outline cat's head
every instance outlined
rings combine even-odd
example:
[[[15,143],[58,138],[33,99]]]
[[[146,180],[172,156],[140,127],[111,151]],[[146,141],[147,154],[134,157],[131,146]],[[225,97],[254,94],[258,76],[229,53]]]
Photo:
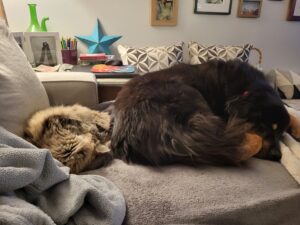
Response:
[[[47,141],[47,145],[50,145],[44,147],[49,148],[54,158],[55,158],[62,163],[70,168],[70,173],[79,173],[88,169],[89,169],[96,159],[97,158],[105,157],[107,153],[110,154],[110,149],[109,142],[105,143],[101,143],[93,137],[92,133],[84,133],[86,134],[76,135],[70,134],[66,137],[62,138],[63,136],[55,135]]]

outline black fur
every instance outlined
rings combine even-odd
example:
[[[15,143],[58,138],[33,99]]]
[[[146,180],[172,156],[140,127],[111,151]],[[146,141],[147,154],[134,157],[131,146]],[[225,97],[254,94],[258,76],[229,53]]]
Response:
[[[289,116],[278,95],[268,83],[261,72],[248,64],[237,61],[211,61],[200,65],[189,65],[181,64],[168,69],[155,72],[131,79],[122,89],[117,96],[114,106],[114,124],[111,141],[111,146],[115,156],[130,161],[158,165],[177,162],[192,163],[235,164],[239,162],[240,156],[244,150],[245,133],[250,129],[264,137],[266,141],[272,144],[261,152],[262,157],[276,160],[280,158],[279,144],[279,138],[289,125]],[[277,124],[277,130],[272,129],[272,124]]]

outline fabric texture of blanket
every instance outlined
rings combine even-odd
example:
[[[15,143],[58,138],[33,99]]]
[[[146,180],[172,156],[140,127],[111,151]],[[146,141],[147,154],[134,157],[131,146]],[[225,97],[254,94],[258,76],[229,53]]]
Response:
[[[0,127],[0,224],[18,225],[63,224],[89,225],[106,224],[122,224],[125,214],[125,201],[119,189],[109,180],[100,176],[88,175],[70,175],[68,167],[63,167],[59,162],[53,159],[49,151],[44,149],[38,149],[22,139],[12,134]]]

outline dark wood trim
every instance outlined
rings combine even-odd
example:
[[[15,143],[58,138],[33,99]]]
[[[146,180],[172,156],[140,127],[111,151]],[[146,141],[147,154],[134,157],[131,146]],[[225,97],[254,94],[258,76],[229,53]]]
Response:
[[[98,84],[98,94],[99,102],[101,102],[110,101],[115,99],[119,91],[121,90],[122,86],[103,86]]]
[[[300,21],[300,16],[294,16],[294,12],[297,0],[291,0],[289,2],[288,10],[287,19],[289,21]],[[300,0],[298,0],[299,2]]]
[[[194,11],[195,14],[204,14],[219,15],[230,15],[231,13],[232,4],[232,0],[230,0],[229,7],[229,11],[227,12],[209,12],[201,11],[197,11],[198,0],[195,0]]]

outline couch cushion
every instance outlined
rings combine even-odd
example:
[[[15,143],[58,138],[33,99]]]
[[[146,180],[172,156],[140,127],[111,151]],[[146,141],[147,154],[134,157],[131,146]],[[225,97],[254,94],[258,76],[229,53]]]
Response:
[[[189,42],[188,47],[190,59],[190,64],[200,64],[208,61],[214,59],[219,59],[227,61],[228,60],[232,59],[236,59],[236,58],[244,62],[248,62],[249,58],[250,52],[253,47],[252,45],[248,44],[242,46],[234,45],[230,45],[226,46],[222,45],[203,45],[192,41],[193,42]]]
[[[279,93],[281,98],[286,99],[300,99],[300,73],[295,72],[291,70],[274,69],[269,72],[269,74],[273,76],[275,80],[275,85]]]
[[[297,99],[282,99],[283,102],[288,106],[298,111],[300,111],[300,101]]]
[[[0,20],[0,126],[2,126],[13,133],[22,136],[23,134],[23,126],[26,119],[34,112],[49,106],[48,98],[44,88],[36,76],[27,60],[27,58],[14,39],[12,34],[8,30],[3,20]]]
[[[112,164],[104,168],[84,173],[102,175],[116,184],[123,194],[126,200],[127,210],[127,215],[123,224],[129,225],[177,224],[215,224],[222,225],[278,224],[298,224],[300,220],[299,208],[300,194],[299,185],[289,174],[280,163],[257,159],[252,159],[238,167],[224,167],[200,166],[196,167],[180,165],[181,164],[157,167],[142,166],[137,164],[127,164],[119,160],[114,160]]]
[[[89,107],[93,107],[99,103],[98,97],[98,93],[97,82],[94,74],[85,72],[37,72],[36,74],[43,84],[47,92],[49,99],[51,105],[72,105],[77,103]]]
[[[169,46],[151,47],[140,47],[142,48],[129,47],[121,45],[118,46],[118,50],[124,65],[135,65],[137,72],[141,74],[155,71],[167,68],[172,66],[175,64],[183,62],[183,43],[173,45]]]

